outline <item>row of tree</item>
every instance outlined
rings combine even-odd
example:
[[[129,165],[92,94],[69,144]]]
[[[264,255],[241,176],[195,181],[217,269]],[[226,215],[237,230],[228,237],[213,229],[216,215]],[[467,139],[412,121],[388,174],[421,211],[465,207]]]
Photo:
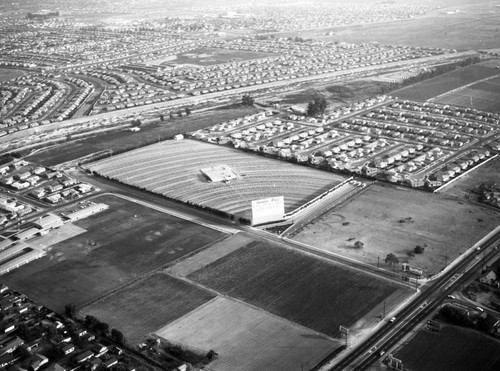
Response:
[[[108,338],[114,342],[119,345],[124,345],[125,341],[124,337],[121,331],[114,328],[110,329],[108,324],[101,321],[94,316],[90,315],[86,315],[83,322],[87,328],[101,336]],[[67,304],[65,307],[65,313],[68,317],[73,319],[77,319],[77,313],[76,308],[74,304]]]

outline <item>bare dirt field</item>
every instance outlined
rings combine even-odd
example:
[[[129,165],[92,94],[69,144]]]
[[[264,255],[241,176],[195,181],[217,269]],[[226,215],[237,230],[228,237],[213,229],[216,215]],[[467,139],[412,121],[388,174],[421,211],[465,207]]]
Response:
[[[450,370],[459,371],[483,371],[496,370],[500,369],[500,341],[497,340],[476,331],[455,326],[443,325],[439,333],[422,330],[402,349],[395,354],[395,357],[402,360],[406,369],[417,371],[425,371],[429,370],[438,371],[446,371]]]
[[[482,79],[498,75],[500,71],[488,65],[477,64],[455,70],[427,80],[414,84],[392,92],[391,95],[403,99],[422,101],[428,100],[442,94],[450,92],[450,91],[475,82]]]
[[[500,183],[500,157],[495,158],[465,175],[440,191],[442,193],[464,199],[476,200],[478,199],[478,195],[472,192],[483,183],[485,184]]]
[[[294,324],[239,302],[219,297],[209,303],[194,310],[183,317],[156,331],[157,335],[174,342],[187,345],[207,352],[211,349],[215,350],[220,356],[209,365],[210,369],[221,371],[246,370],[298,370],[300,365],[305,369],[310,369],[340,345],[323,335],[306,328]]]
[[[247,302],[271,313],[328,335],[339,336],[339,325],[358,327],[358,321],[370,312],[376,317],[372,311],[386,299],[392,297],[388,302],[401,300],[410,290],[387,280],[331,263],[296,251],[283,248],[267,243],[255,241],[189,275],[188,278],[224,294]],[[380,307],[377,315],[383,311]],[[394,303],[387,303],[388,308]]]
[[[135,283],[82,309],[83,315],[92,315],[114,328],[120,329],[127,338],[134,342],[139,342],[143,337],[174,320],[186,314],[215,297],[212,293],[201,289],[195,286],[161,273],[159,273]]]
[[[336,107],[348,104],[381,94],[384,94],[393,89],[393,84],[368,80],[354,80],[356,81],[342,82],[331,85],[326,85],[322,83],[311,84],[312,86],[303,90],[296,92],[284,94],[278,97],[286,104],[302,104],[307,105],[313,98],[320,96],[324,96],[329,103],[329,107]]]
[[[225,63],[250,59],[264,58],[272,56],[274,54],[258,52],[231,50],[211,48],[198,48],[183,54],[178,55],[176,59],[164,63],[167,64],[179,64],[210,65]]]
[[[80,305],[145,274],[161,267],[222,237],[222,233],[114,196],[108,195],[97,197],[96,201],[108,204],[110,209],[77,222],[76,225],[88,231],[53,245],[50,254],[1,277],[6,284],[28,295],[38,302],[58,312],[62,312],[65,304],[71,303]]]
[[[143,126],[139,132],[132,132],[128,130],[123,130],[106,133],[74,142],[66,143],[51,149],[40,151],[33,155],[26,157],[27,160],[47,166],[52,166],[69,161],[97,152],[110,149],[116,152],[121,152],[170,138],[179,133],[184,133],[206,127],[218,123],[258,112],[259,110],[253,107],[239,107],[228,109],[220,109],[194,114],[188,117],[178,118],[158,124],[154,124]]]
[[[482,111],[489,112],[500,113],[500,78],[494,78],[489,80],[475,84],[467,88],[462,89],[443,95],[432,100],[434,102],[468,107],[477,109]]]
[[[445,3],[441,2],[441,8],[431,12],[421,17],[406,20],[353,26],[339,27],[317,31],[310,31],[294,33],[306,38],[312,37],[316,39],[341,41],[354,43],[377,42],[388,45],[404,45],[434,47],[438,48],[475,50],[500,47],[500,15],[496,7],[497,3],[483,1],[463,0],[458,3],[449,1]],[[451,11],[454,14],[446,14]]]
[[[475,205],[448,198],[444,196],[397,187],[387,184],[376,184],[371,186],[359,197],[321,217],[298,233],[292,238],[324,250],[341,254],[376,266],[379,258],[381,268],[394,269],[384,262],[388,253],[393,253],[398,257],[400,262],[406,262],[423,269],[425,275],[437,272],[480,239],[500,224],[500,213]],[[407,254],[412,252],[417,244],[424,247],[424,253],[411,257]],[[359,240],[365,244],[363,248],[354,248],[354,242]]]
[[[0,82],[7,81],[11,79],[13,79],[24,74],[24,72],[18,70],[12,69],[8,69],[0,68]]]
[[[28,241],[28,244],[33,247],[39,249],[51,249],[51,245],[52,246],[58,243],[74,237],[78,235],[86,232],[86,230],[71,223],[67,223],[60,227],[43,236],[33,238]]]

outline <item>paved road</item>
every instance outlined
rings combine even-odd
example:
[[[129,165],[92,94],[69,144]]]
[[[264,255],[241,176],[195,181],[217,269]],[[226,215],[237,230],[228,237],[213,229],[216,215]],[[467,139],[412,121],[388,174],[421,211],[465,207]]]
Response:
[[[468,50],[467,52],[462,52],[402,61],[393,62],[377,65],[361,67],[321,74],[307,76],[267,83],[253,85],[234,89],[177,99],[176,100],[129,108],[117,111],[103,113],[96,115],[67,120],[27,129],[6,135],[0,138],[0,144],[11,142],[18,140],[30,135],[34,135],[38,133],[50,131],[80,124],[91,121],[100,121],[133,116],[147,111],[150,112],[156,109],[168,109],[176,107],[189,106],[197,104],[206,101],[243,94],[265,89],[271,89],[292,84],[316,80],[320,80],[337,78],[400,67],[401,68],[424,63],[448,59],[454,59],[470,55],[477,54]]]
[[[386,322],[378,331],[331,367],[324,369],[333,370],[363,370],[369,367],[379,356],[380,350],[387,350],[391,348],[411,330],[438,307],[445,297],[450,294],[463,282],[477,274],[481,268],[480,260],[475,257],[481,257],[485,249],[491,249],[482,259],[491,259],[499,254],[500,249],[490,248],[498,244],[500,237],[500,233],[496,233],[482,244],[482,251],[473,250],[459,263],[436,280],[429,282],[426,288],[395,315],[396,319],[394,322]]]

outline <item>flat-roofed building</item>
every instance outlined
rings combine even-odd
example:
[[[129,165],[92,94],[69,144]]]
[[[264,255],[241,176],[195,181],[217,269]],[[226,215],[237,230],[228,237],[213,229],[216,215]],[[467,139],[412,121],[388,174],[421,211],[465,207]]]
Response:
[[[100,212],[105,210],[109,208],[110,207],[106,204],[102,203],[97,203],[71,213],[67,214],[66,216],[71,222],[79,220]]]

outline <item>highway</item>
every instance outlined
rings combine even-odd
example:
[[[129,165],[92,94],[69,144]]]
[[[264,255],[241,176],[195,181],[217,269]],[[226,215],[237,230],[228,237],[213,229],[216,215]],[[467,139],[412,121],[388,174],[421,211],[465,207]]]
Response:
[[[334,370],[366,370],[380,355],[380,350],[386,351],[391,348],[439,306],[447,295],[451,294],[458,286],[476,275],[481,268],[481,259],[489,260],[496,257],[500,250],[492,247],[498,243],[500,236],[498,232],[482,244],[481,250],[474,250],[470,253],[458,264],[436,280],[429,282],[426,288],[395,315],[396,321],[386,323],[374,334],[356,347],[342,359],[331,367],[323,369]],[[486,249],[490,249],[486,255],[482,256]]]
[[[140,106],[88,116],[78,118],[74,118],[58,122],[48,124],[15,132],[0,138],[0,144],[4,144],[3,152],[7,152],[14,149],[13,145],[18,141],[23,139],[31,135],[37,135],[41,133],[53,131],[89,122],[98,122],[106,120],[116,120],[118,117],[123,120],[127,117],[131,117],[146,112],[151,112],[156,109],[172,109],[177,107],[181,107],[194,105],[211,100],[254,92],[260,90],[277,88],[297,83],[309,82],[313,80],[322,80],[348,77],[357,74],[362,74],[378,72],[388,69],[395,68],[409,68],[410,66],[441,61],[449,59],[456,59],[477,54],[471,50],[465,52],[453,53],[407,60],[391,62],[324,73],[313,74],[306,76],[253,85],[195,96],[190,96],[169,101]]]

